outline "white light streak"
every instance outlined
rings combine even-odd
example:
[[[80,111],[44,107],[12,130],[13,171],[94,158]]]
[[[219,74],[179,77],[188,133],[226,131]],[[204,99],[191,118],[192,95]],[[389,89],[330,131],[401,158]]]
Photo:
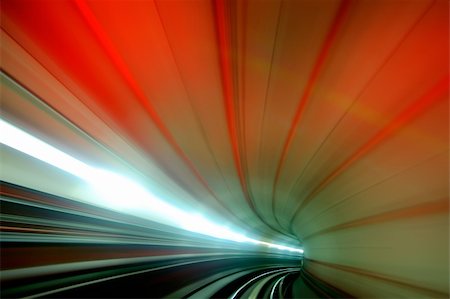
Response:
[[[88,176],[91,169],[88,165],[78,160],[46,143],[0,119],[0,142],[8,146],[24,153],[74,175],[81,178]]]
[[[95,202],[92,200],[91,204],[98,205],[111,209],[143,217],[190,231],[217,238],[238,242],[245,242],[291,252],[303,253],[302,249],[294,248],[252,239],[231,230],[227,227],[219,225],[208,220],[201,215],[188,213],[158,198],[144,187],[129,179],[113,172],[95,168],[71,156],[18,128],[0,119],[0,142],[5,145],[51,165],[82,179],[91,185],[97,196]]]

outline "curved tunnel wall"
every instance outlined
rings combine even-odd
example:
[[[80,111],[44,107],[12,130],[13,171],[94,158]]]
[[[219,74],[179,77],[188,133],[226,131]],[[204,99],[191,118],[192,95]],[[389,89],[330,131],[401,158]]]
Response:
[[[447,297],[449,285],[448,177],[448,1],[110,1],[4,1],[2,6],[2,118],[90,164],[108,168],[133,179],[175,205],[208,216],[267,240],[290,246],[302,246],[305,251],[305,270],[312,275],[356,297]],[[94,196],[77,180],[2,146],[2,181],[73,200],[81,200]]]

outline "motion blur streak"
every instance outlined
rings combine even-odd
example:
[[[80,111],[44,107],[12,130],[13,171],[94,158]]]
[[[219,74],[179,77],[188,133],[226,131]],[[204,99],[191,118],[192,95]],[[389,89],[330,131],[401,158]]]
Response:
[[[445,0],[398,1],[384,0],[191,0],[98,1],[94,0],[1,0],[1,16],[1,98],[0,133],[1,297],[106,298],[120,297],[217,298],[362,297],[371,298],[449,298],[449,2]]]
[[[112,172],[94,168],[66,154],[38,139],[0,119],[1,143],[61,169],[86,181],[93,189],[96,195],[95,201],[90,203],[126,213],[136,215],[191,231],[219,238],[240,242],[248,242],[282,250],[287,250],[292,252],[303,253],[302,249],[294,248],[252,239],[240,234],[231,231],[227,228],[213,223],[199,215],[192,215],[165,203],[148,192],[142,187],[126,178]]]

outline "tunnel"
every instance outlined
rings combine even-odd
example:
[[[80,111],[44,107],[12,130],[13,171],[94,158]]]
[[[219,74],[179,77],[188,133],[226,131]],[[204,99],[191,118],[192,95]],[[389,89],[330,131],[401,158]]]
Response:
[[[1,117],[0,121],[1,159],[1,270],[1,298],[449,298],[449,2],[445,0],[64,0],[1,0]]]

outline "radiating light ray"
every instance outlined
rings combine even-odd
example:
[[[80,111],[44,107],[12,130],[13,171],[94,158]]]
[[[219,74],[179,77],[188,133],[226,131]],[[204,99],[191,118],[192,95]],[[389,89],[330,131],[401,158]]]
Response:
[[[5,121],[0,118],[0,142],[5,145],[42,161],[82,179],[90,185],[97,196],[90,203],[121,212],[138,216],[194,232],[213,237],[238,242],[245,242],[291,252],[303,253],[302,249],[289,247],[248,238],[243,234],[235,232],[224,226],[212,222],[198,214],[192,214],[173,206],[158,198],[136,182],[114,172],[93,167],[69,155]]]

